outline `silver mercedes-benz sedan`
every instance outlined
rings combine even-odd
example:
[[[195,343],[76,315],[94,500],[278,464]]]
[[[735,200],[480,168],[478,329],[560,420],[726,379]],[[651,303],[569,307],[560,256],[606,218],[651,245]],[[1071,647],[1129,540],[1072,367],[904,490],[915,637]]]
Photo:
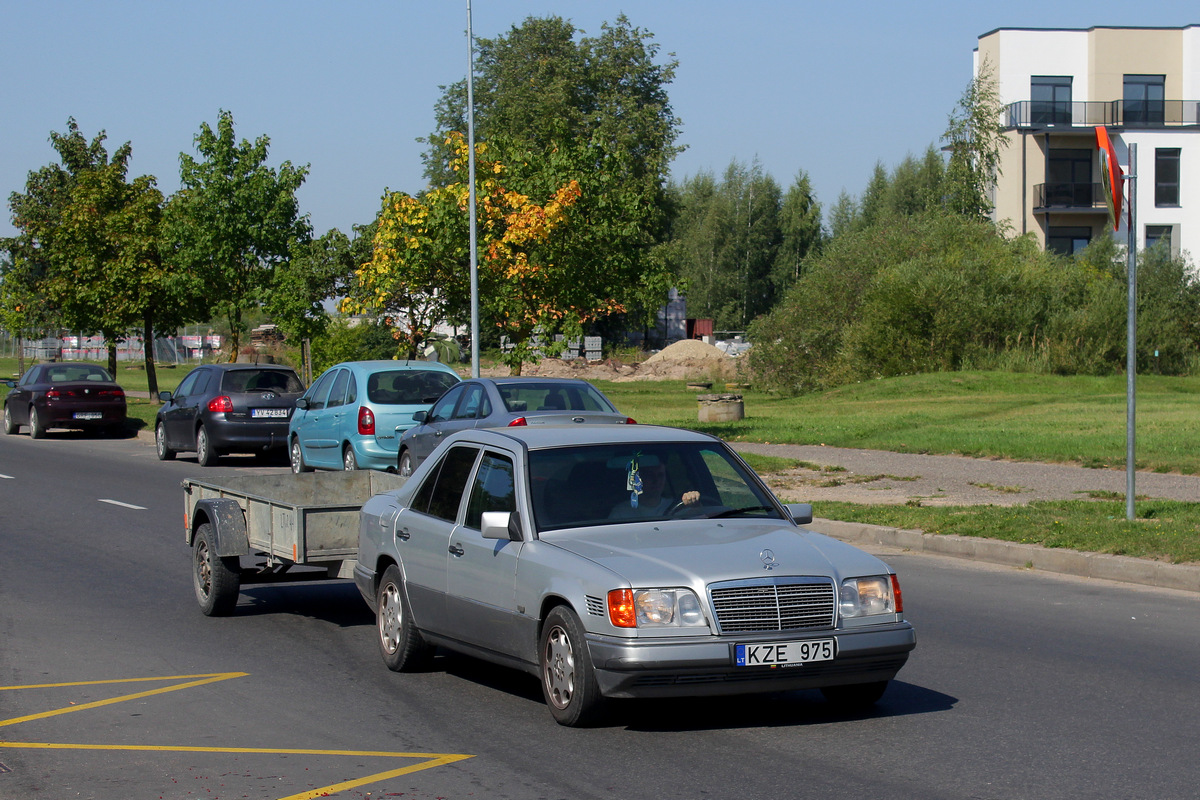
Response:
[[[803,528],[813,514],[808,504],[782,505],[749,467],[721,440],[704,434],[655,426],[571,425],[468,430],[448,437],[399,489],[372,497],[361,510],[356,585],[376,612],[380,653],[392,671],[422,668],[438,645],[538,675],[552,716],[563,725],[583,725],[594,719],[605,698],[693,696],[819,688],[834,703],[863,707],[877,702],[916,644],[913,628],[905,619],[898,577],[881,559]]]

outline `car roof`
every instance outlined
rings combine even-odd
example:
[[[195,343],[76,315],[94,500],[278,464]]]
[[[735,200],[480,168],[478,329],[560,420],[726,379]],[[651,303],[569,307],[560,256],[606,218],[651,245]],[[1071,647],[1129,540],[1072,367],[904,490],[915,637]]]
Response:
[[[524,383],[530,383],[568,385],[591,384],[584,380],[576,378],[543,377],[535,376],[510,376],[495,378],[478,378],[473,380],[481,382],[491,383],[495,385],[508,385]]]
[[[473,429],[459,432],[447,438],[447,443],[471,442],[529,449],[539,449],[565,446],[642,443],[709,443],[720,440],[711,435],[679,428],[651,425],[565,424]]]
[[[418,360],[392,360],[370,360],[341,362],[328,369],[343,367],[372,372],[386,370],[441,371],[457,375],[457,371],[452,367],[441,362],[437,362]]]
[[[225,363],[201,365],[205,367],[222,371],[228,371],[248,369],[269,369],[284,370],[295,372],[293,368],[289,366],[281,364],[254,363],[244,362],[236,362],[234,363]]]

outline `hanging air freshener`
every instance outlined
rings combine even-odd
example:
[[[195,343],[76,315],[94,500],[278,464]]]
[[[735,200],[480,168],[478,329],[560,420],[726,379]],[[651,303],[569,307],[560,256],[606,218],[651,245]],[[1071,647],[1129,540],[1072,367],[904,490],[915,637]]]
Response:
[[[630,491],[630,504],[631,508],[637,508],[639,504],[639,497],[644,491],[642,479],[638,462],[636,456],[629,462],[627,469],[627,490]]]

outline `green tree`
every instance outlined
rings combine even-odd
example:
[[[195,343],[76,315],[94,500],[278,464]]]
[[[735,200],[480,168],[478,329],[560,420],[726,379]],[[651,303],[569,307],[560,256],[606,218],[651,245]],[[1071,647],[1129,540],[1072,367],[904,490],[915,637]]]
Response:
[[[290,259],[277,265],[273,272],[271,285],[265,293],[263,308],[288,339],[298,340],[320,336],[329,324],[330,318],[324,303],[349,292],[352,276],[359,265],[370,259],[370,245],[376,226],[372,223],[354,227],[354,240],[336,228],[316,239],[292,239]]]
[[[779,214],[779,225],[782,238],[772,268],[770,277],[775,298],[781,298],[791,286],[799,279],[805,259],[819,252],[824,240],[821,215],[821,207],[811,187],[809,175],[801,169],[783,198]]]
[[[266,165],[270,140],[264,135],[253,141],[236,141],[232,113],[221,110],[215,130],[204,122],[194,140],[201,161],[181,152],[181,188],[167,203],[166,225],[173,252],[171,258],[201,280],[208,289],[210,308],[226,318],[231,330],[231,360],[237,357],[245,312],[263,301],[273,281],[274,268],[288,261],[295,246],[311,237],[307,217],[301,216],[295,194],[307,176],[307,166],[296,167],[286,160],[277,170]]]
[[[997,83],[990,62],[984,58],[976,75],[965,90],[949,118],[943,137],[950,151],[945,177],[945,201],[948,211],[969,217],[988,218],[993,208],[989,193],[1000,173],[1001,150],[1008,144],[1002,123],[1002,107]]]

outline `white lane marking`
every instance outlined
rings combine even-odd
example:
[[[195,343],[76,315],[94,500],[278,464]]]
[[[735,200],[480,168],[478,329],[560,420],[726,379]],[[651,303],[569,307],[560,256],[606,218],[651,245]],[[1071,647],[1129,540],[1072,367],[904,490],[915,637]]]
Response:
[[[12,476],[4,474],[0,474],[0,479],[16,479]]]
[[[136,510],[147,510],[146,507],[131,504],[109,499],[99,499],[99,502],[110,504],[129,509]]]

